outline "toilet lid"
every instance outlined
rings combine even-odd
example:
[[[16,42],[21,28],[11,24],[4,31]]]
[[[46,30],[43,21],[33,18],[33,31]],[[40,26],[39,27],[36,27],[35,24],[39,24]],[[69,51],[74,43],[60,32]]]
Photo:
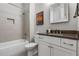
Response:
[[[38,44],[36,43],[29,43],[24,46],[27,48],[34,47]]]

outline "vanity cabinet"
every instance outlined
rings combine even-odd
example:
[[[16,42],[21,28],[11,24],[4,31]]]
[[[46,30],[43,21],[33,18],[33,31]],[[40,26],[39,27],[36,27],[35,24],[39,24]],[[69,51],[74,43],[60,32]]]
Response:
[[[70,40],[70,39],[58,38],[58,37],[41,36],[41,35],[39,35],[39,39],[36,40],[39,40],[39,42],[38,42],[38,56],[76,56],[76,40]],[[67,44],[64,44],[64,43],[67,43]],[[50,38],[48,39],[48,38]],[[45,40],[46,39],[46,41]],[[65,42],[63,43],[63,42]],[[48,38],[47,38],[48,37]],[[55,41],[54,41],[55,40]],[[53,42],[54,41],[54,42]]]
[[[52,45],[52,47],[50,44],[40,41],[40,42],[38,46],[38,53],[39,51],[38,55],[41,56],[75,56],[77,54],[74,52],[69,50],[56,46]]]

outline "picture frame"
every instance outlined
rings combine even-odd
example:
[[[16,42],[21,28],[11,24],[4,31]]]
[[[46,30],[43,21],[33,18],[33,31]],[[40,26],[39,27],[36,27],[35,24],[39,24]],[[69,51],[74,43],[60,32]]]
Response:
[[[44,12],[42,10],[40,13],[39,11],[36,15],[36,25],[43,25],[44,23]]]

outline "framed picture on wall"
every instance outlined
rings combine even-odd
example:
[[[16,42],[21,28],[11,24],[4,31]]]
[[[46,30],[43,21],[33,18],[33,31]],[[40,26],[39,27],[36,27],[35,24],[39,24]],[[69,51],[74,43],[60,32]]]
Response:
[[[42,11],[36,14],[36,24],[39,25],[43,25],[44,23],[44,12]]]

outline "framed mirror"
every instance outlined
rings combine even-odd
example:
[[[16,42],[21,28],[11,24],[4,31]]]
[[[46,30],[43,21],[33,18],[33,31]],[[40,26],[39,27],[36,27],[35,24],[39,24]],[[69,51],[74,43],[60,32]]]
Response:
[[[54,23],[67,22],[69,18],[68,17],[68,4],[66,3],[54,3],[56,4],[52,4],[50,7],[50,23]]]

